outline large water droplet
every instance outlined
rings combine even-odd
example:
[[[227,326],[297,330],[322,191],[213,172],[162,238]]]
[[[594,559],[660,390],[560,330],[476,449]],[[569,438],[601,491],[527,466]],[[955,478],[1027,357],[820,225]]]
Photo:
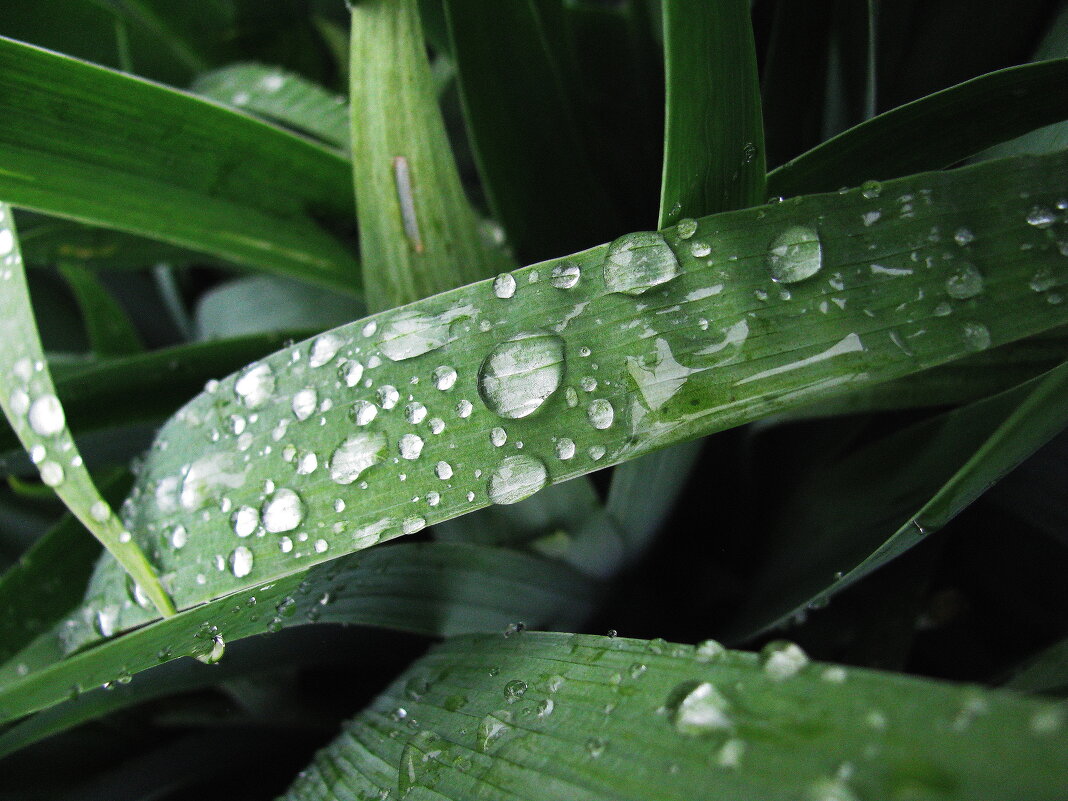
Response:
[[[568,261],[564,261],[554,267],[551,272],[550,279],[550,284],[554,287],[560,289],[570,289],[576,286],[581,276],[580,268],[575,263]]]
[[[251,571],[253,563],[253,552],[247,547],[242,545],[235,548],[231,553],[229,557],[229,565],[234,577],[241,578],[248,575]]]
[[[312,344],[309,351],[309,366],[313,368],[319,367],[324,365],[332,359],[343,344],[343,340],[337,335],[328,333],[320,336],[315,339]]]
[[[946,281],[946,291],[950,297],[959,300],[965,300],[976,296],[982,293],[984,288],[984,281],[981,274],[974,265],[964,263]]]
[[[245,370],[235,382],[234,389],[241,403],[250,408],[259,407],[269,399],[275,388],[275,378],[269,366],[265,364],[259,364]]]
[[[53,461],[47,461],[40,465],[39,470],[42,482],[47,486],[52,487],[56,487],[62,484],[65,478],[65,474],[61,465]]]
[[[733,725],[728,713],[730,706],[728,702],[710,682],[702,682],[695,684],[691,682],[675,687],[669,706],[674,706],[673,721],[676,729],[679,733],[689,736],[700,736],[731,729]]]
[[[504,418],[523,418],[535,412],[558,388],[564,371],[564,352],[562,339],[555,335],[536,332],[522,334],[497,345],[484,360],[478,373],[478,388],[483,401],[490,410]]]
[[[614,421],[615,412],[611,403],[605,399],[596,399],[591,401],[587,409],[587,415],[590,422],[593,427],[601,430],[606,429],[611,427]]]
[[[492,503],[504,505],[516,503],[529,497],[544,487],[548,479],[546,467],[541,461],[534,457],[526,455],[514,455],[505,458],[493,473],[488,482],[488,497]]]
[[[264,503],[261,509],[261,518],[264,528],[270,533],[280,533],[293,530],[302,522],[305,511],[303,502],[297,493],[287,488],[282,488],[275,491]]]
[[[402,311],[392,316],[383,326],[379,346],[385,356],[394,361],[400,361],[416,357],[441,347],[448,341],[448,323],[441,318],[414,311]]]
[[[793,283],[802,281],[813,276],[819,272],[822,266],[822,246],[817,232],[808,226],[791,226],[774,239],[769,247],[767,262],[772,279],[780,283]]]
[[[336,448],[330,458],[329,470],[332,480],[339,484],[351,484],[366,470],[381,461],[384,457],[387,444],[385,434],[380,431],[370,433],[359,433],[349,436]]]
[[[504,299],[508,299],[512,297],[516,290],[516,280],[510,273],[501,273],[493,280],[493,291],[497,298]]]
[[[653,232],[636,232],[618,238],[609,245],[603,267],[604,279],[608,291],[636,295],[641,294],[656,286],[674,279],[680,272],[680,267],[676,256],[660,234]]]
[[[45,394],[34,401],[29,408],[28,419],[31,429],[40,436],[53,436],[63,431],[65,424],[65,418],[62,406],[56,396],[52,394]]]

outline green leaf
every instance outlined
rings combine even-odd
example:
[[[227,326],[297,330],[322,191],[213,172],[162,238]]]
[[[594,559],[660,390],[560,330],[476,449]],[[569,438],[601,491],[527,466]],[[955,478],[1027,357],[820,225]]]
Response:
[[[211,659],[226,643],[288,626],[327,622],[381,626],[430,635],[448,635],[476,631],[504,631],[509,623],[526,619],[537,625],[574,625],[588,612],[594,585],[556,562],[507,550],[457,544],[425,543],[379,548],[236,593],[122,635],[58,661],[33,662],[25,657],[55,651],[54,642],[65,636],[63,624],[0,667],[0,722],[14,720],[110,682],[124,683],[138,673],[179,657],[193,655]],[[105,630],[112,624],[106,615],[94,622]]]
[[[236,108],[243,109],[292,129],[311,135],[332,146],[344,150],[349,147],[349,112],[343,97],[332,94],[322,87],[292,72],[275,67],[251,63],[238,63],[203,74],[193,83],[192,90],[196,93]]]
[[[78,264],[65,263],[60,265],[60,271],[74,294],[80,308],[92,351],[101,356],[120,356],[145,350],[140,337],[122,306],[114,299],[92,271]]]
[[[937,169],[957,163],[992,145],[1035,128],[1068,117],[1068,58],[1014,67],[978,77],[884,113],[837,136],[772,171],[768,177],[768,191],[775,196],[791,196],[806,192],[829,191],[870,179],[881,180],[926,169]]]
[[[736,620],[734,635],[744,637],[783,622],[807,606],[821,606],[837,593],[923,541],[1068,425],[1068,366],[1067,362],[1044,375],[998,395],[917,424],[851,453],[828,466],[814,469],[800,481],[784,505],[769,550],[768,561],[756,579],[747,608]]]
[[[66,424],[63,406],[57,397],[38,336],[10,207],[0,202],[0,344],[0,374],[6,377],[0,405],[12,428],[38,468],[43,482],[52,488],[70,510],[115,558],[145,593],[148,601],[163,615],[174,614],[173,604],[159,582],[156,572],[137,543],[118,521],[107,502],[102,499],[85,466]]]
[[[207,381],[231,371],[280,347],[287,338],[308,333],[291,331],[282,333],[249,336],[213,342],[183,345],[91,364],[81,364],[64,369],[56,381],[56,393],[61,396],[69,427],[80,436],[87,432],[137,422],[158,421],[173,413],[178,405],[201,390]],[[9,428],[0,425],[0,455],[18,445],[18,441]]]
[[[594,174],[555,52],[549,40],[556,2],[538,3],[527,0],[502,4],[486,0],[449,0],[446,4],[450,37],[466,123],[483,185],[495,217],[503,224],[509,243],[525,262],[570,252],[611,237],[621,230],[616,212],[603,184]]]
[[[1040,653],[1014,674],[1005,686],[1016,691],[1039,693],[1057,693],[1063,695],[1068,688],[1068,639],[1062,639]]]
[[[810,663],[796,645],[772,645],[762,655],[724,650],[717,644],[675,645],[664,642],[529,632],[517,638],[474,636],[454,638],[414,664],[320,752],[283,798],[305,801],[392,795],[415,798],[466,799],[484,796],[513,799],[642,799],[743,798],[750,800],[894,798],[983,800],[1054,799],[1068,780],[1068,731],[1065,706],[968,686],[956,686],[872,671]]]
[[[494,274],[497,270],[489,249],[482,243],[476,218],[464,195],[437,102],[415,0],[366,0],[352,7],[351,67],[350,86],[352,149],[364,282],[369,308],[378,310],[409,302]]]
[[[764,178],[765,166],[759,83],[749,5],[745,0],[694,0],[664,4],[664,37],[667,95],[664,166],[660,199],[660,229],[685,219],[757,204],[765,197]]]
[[[879,199],[859,189],[703,218],[692,235],[639,233],[565,259],[517,270],[511,277],[478,283],[331,331],[276,353],[209,387],[166,424],[145,463],[130,503],[128,526],[157,562],[182,609],[268,581],[491,504],[516,502],[542,488],[670,445],[815,401],[910,374],[1068,323],[1067,264],[1056,243],[1064,215],[1054,211],[1068,154],[991,162],[951,172],[926,174],[884,184]],[[102,568],[87,601],[86,616],[113,609],[117,631],[150,617],[130,601],[114,569]],[[85,625],[70,628],[72,643],[98,637]],[[494,444],[493,428],[503,428],[512,445],[502,450]],[[175,549],[173,533],[182,526],[189,544]]]
[[[358,285],[356,262],[347,247],[315,222],[319,218],[345,226],[353,214],[347,162],[339,155],[267,124],[187,94],[0,37],[0,117],[3,121],[0,147],[0,196],[12,204],[161,240],[250,267],[276,272],[350,292]],[[144,143],[131,154],[129,142]]]

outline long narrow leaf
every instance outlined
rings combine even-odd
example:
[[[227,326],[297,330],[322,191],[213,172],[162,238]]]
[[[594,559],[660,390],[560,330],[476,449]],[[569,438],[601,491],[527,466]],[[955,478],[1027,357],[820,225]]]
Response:
[[[165,425],[130,500],[127,524],[156,560],[182,608],[305,570],[311,566],[482,507],[519,501],[541,488],[663,447],[831,396],[910,374],[1068,323],[1068,304],[1060,302],[1068,271],[1055,239],[1066,154],[986,163],[952,172],[921,175],[885,184],[879,199],[859,190],[703,218],[695,231],[636,234],[563,260],[525,268],[509,277],[472,285],[343,327],[279,352],[208,388]],[[103,612],[118,631],[151,617],[130,600],[113,569],[103,566],[79,624],[68,633],[74,643],[99,637],[88,624]]]
[[[350,251],[313,221],[319,217],[344,226],[351,220],[353,210],[348,161],[326,149],[257,120],[187,94],[0,37],[0,197],[19,206],[163,240],[250,267],[273,271],[351,292],[358,286],[357,266]],[[130,141],[142,143],[131,151]]]
[[[1068,731],[1065,706],[972,687],[948,685],[890,674],[809,663],[797,646],[774,645],[762,654],[725,651],[714,643],[695,646],[616,638],[528,633],[518,638],[462,637],[448,642],[412,666],[345,729],[298,778],[285,799],[311,801],[366,797],[535,799],[539,801],[735,798],[757,801],[885,799],[900,798],[975,801],[1054,800],[1068,781]]]

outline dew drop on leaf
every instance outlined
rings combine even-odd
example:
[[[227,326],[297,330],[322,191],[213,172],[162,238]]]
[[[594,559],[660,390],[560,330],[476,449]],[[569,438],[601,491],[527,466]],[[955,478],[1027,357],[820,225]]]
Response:
[[[305,511],[303,501],[297,493],[287,488],[279,488],[263,504],[261,510],[261,518],[264,528],[270,533],[280,533],[293,530],[302,522]]]
[[[382,460],[387,446],[385,434],[381,432],[359,433],[350,436],[337,446],[330,458],[329,468],[331,477],[334,482],[344,485],[353,483],[365,471]]]
[[[229,565],[234,577],[241,578],[248,575],[251,571],[253,563],[253,552],[247,547],[242,545],[235,548],[231,553],[229,557]]]
[[[269,366],[265,364],[259,364],[246,369],[235,382],[234,390],[240,402],[247,407],[256,408],[262,405],[269,399],[275,388],[275,378]]]
[[[529,497],[544,487],[549,479],[545,465],[535,457],[521,454],[506,457],[494,471],[488,482],[488,496],[491,503],[504,505],[516,503]]]
[[[444,319],[415,311],[402,311],[389,318],[382,328],[379,346],[385,356],[394,361],[401,361],[413,358],[442,347],[448,340],[449,335],[448,324]]]
[[[732,729],[733,723],[728,713],[730,706],[728,702],[711,682],[688,682],[674,688],[668,705],[673,711],[673,721],[676,731],[687,736],[701,736]]]
[[[40,436],[53,436],[63,431],[65,424],[65,418],[62,406],[56,396],[52,394],[45,394],[35,400],[29,408],[28,420],[32,430]]]
[[[767,263],[772,279],[780,283],[796,283],[816,275],[822,267],[822,245],[816,230],[806,226],[790,226],[771,242],[768,252]]]
[[[603,273],[606,286],[609,292],[639,295],[658,285],[668,282],[680,274],[680,267],[676,256],[660,234],[653,232],[637,232],[622,236],[610,244],[603,265]]]
[[[808,656],[797,644],[782,640],[778,640],[769,643],[762,648],[760,657],[765,675],[774,680],[780,681],[790,678],[796,674],[809,663]]]
[[[526,417],[533,413],[558,389],[564,370],[564,354],[563,343],[559,336],[538,332],[520,334],[496,346],[482,363],[478,376],[478,391],[488,409],[501,417],[514,419]]]

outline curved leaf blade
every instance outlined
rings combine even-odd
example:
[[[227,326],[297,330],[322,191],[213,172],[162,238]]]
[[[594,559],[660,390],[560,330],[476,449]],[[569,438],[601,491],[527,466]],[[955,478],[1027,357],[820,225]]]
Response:
[[[796,660],[779,672],[768,658],[705,644],[703,648],[652,641],[528,632],[517,638],[473,636],[452,639],[416,663],[346,727],[297,780],[284,798],[321,801],[389,793],[412,798],[467,799],[484,795],[511,800],[744,798],[750,800],[893,798],[982,800],[1055,799],[1068,779],[1068,731],[1065,705],[1034,701],[1003,692],[945,684],[874,671],[807,663],[800,650],[788,651]]]
[[[14,205],[158,239],[254,268],[273,271],[350,292],[358,285],[358,270],[351,252],[313,220],[320,217],[343,226],[353,218],[353,204],[348,161],[333,152],[262,122],[176,90],[0,37],[0,195]],[[132,155],[129,142],[142,143]]]

